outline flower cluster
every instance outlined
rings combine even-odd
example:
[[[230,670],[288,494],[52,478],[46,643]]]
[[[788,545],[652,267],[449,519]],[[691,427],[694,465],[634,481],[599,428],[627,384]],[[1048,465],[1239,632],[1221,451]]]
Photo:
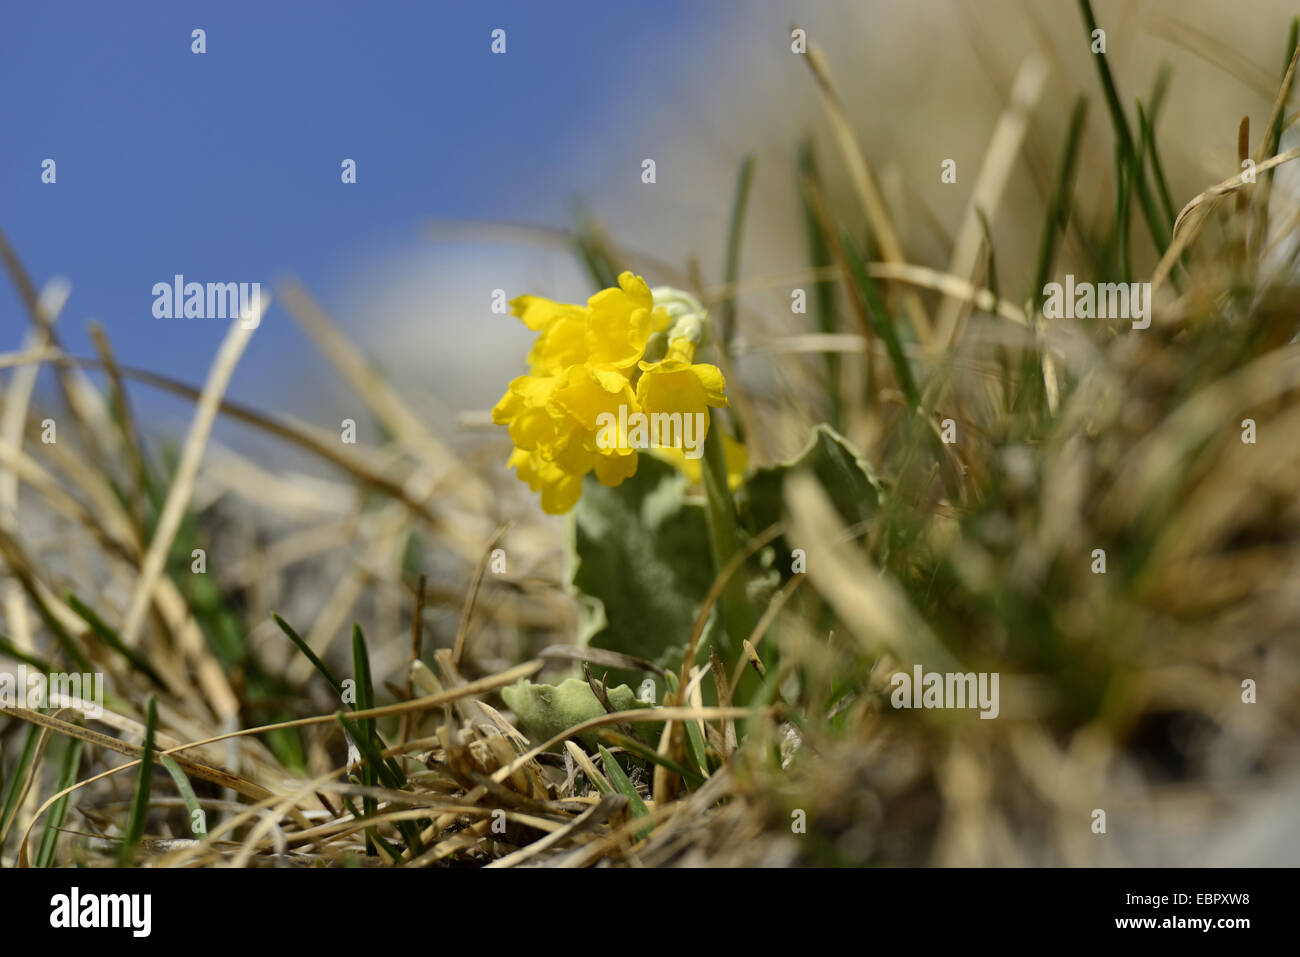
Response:
[[[540,496],[543,510],[555,515],[569,511],[579,499],[584,477],[592,471],[603,485],[615,486],[636,472],[639,452],[626,441],[598,441],[604,423],[642,414],[694,415],[702,412],[706,430],[709,408],[727,406],[724,376],[715,365],[694,362],[695,351],[703,334],[703,310],[686,295],[669,289],[650,290],[642,278],[625,271],[618,278],[618,286],[597,292],[583,307],[526,295],[511,301],[512,312],[530,329],[540,333],[528,357],[530,373],[514,379],[493,410],[493,421],[507,427],[515,448],[506,464]]]

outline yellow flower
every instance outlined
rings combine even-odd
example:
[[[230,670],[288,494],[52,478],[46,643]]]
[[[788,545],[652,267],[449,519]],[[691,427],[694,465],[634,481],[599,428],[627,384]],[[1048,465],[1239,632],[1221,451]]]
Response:
[[[703,334],[704,312],[690,295],[666,288],[652,292],[642,278],[626,271],[618,277],[618,286],[597,292],[583,307],[525,294],[511,301],[512,312],[538,336],[527,358],[531,373],[514,378],[492,412],[494,422],[507,428],[515,448],[506,464],[539,495],[543,510],[554,515],[567,512],[578,502],[585,476],[591,472],[602,485],[615,486],[637,472],[638,452],[624,442],[598,441],[611,421],[623,422],[642,413],[704,413],[706,430],[708,408],[726,407],[725,381],[717,366],[693,363],[695,348]],[[682,449],[666,449],[661,452],[698,482],[700,460],[687,458]],[[745,449],[732,441],[726,460],[743,472]],[[670,342],[665,357],[656,361],[644,361],[652,340],[662,349],[664,339]]]
[[[725,392],[725,380],[719,368],[710,364],[693,364],[695,344],[684,336],[672,340],[666,357],[656,362],[640,362],[641,375],[636,388],[637,398],[646,413],[707,413],[708,407],[724,407],[728,404]]]
[[[626,271],[619,276],[619,287],[603,290],[590,298],[586,337],[592,365],[605,369],[624,370],[635,366],[644,354],[651,333],[666,330],[671,319],[663,309],[655,309],[652,295],[644,280]]]

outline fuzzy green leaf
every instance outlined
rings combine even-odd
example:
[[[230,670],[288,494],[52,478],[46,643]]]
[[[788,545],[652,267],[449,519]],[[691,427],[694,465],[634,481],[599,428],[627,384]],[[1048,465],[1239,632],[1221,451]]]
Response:
[[[508,706],[513,710],[526,731],[539,741],[546,741],[576,725],[607,713],[585,680],[568,679],[556,685],[536,684],[522,679],[517,683],[502,689],[502,696]],[[631,688],[625,684],[606,689],[611,704],[618,712],[642,707]],[[594,745],[594,735],[584,734],[578,737],[590,746]]]
[[[697,612],[714,577],[705,508],[685,498],[686,478],[672,466],[644,453],[635,474],[612,489],[589,481],[576,508],[573,526],[572,583],[581,594],[583,610],[580,639],[583,643],[651,660],[666,668],[677,667]]]
[[[739,494],[742,512],[752,532],[758,532],[781,519],[784,484],[788,476],[799,471],[810,471],[820,484],[846,525],[852,527],[870,519],[881,504],[883,489],[873,469],[845,438],[827,425],[819,425],[814,429],[808,445],[798,456],[787,462],[755,470],[747,479]]]

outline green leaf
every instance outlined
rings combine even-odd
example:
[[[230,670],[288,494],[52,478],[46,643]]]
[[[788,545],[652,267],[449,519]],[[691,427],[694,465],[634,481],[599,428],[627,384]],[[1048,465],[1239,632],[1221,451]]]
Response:
[[[528,733],[539,741],[547,741],[576,725],[607,713],[586,681],[570,678],[556,685],[535,684],[524,679],[502,689],[502,697]],[[629,686],[625,684],[605,689],[611,704],[617,711],[628,711],[642,706]],[[578,736],[591,747],[596,740],[590,733]]]
[[[599,749],[603,762],[603,769],[613,787],[620,793],[628,798],[631,815],[635,817],[648,816],[649,812],[643,800],[623,770],[607,749],[602,745]],[[653,831],[653,824],[637,831],[638,840],[647,836]]]
[[[683,779],[690,788],[697,788],[706,781],[702,775],[660,754],[648,745],[608,729],[601,729],[597,733],[600,740],[607,744],[619,747],[644,759],[653,764],[657,764]]]
[[[784,486],[787,476],[802,471],[811,472],[826,493],[844,523],[850,528],[868,520],[875,515],[883,499],[883,489],[873,469],[845,438],[825,424],[815,427],[807,447],[791,461],[754,470],[747,478],[739,493],[742,511],[752,531],[757,532],[780,520],[782,514]]]
[[[637,472],[617,487],[608,488],[589,480],[574,513],[570,581],[581,594],[582,615],[580,642],[650,660],[667,669],[678,665],[697,613],[714,578],[705,508],[685,497],[686,478],[672,466],[646,453],[639,457]]]
[[[707,758],[705,743],[698,723],[694,720],[683,722],[689,745],[689,752],[697,767],[703,772],[707,772],[709,768]]]

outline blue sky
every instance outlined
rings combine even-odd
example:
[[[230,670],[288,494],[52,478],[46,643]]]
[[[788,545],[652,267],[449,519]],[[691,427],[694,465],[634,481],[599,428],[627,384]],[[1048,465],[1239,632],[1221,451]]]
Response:
[[[8,2],[0,35],[0,83],[7,92],[0,166],[0,223],[39,285],[56,274],[70,279],[73,292],[59,324],[67,346],[77,355],[93,354],[84,326],[92,318],[104,324],[121,360],[200,383],[226,328],[222,321],[154,319],[150,287],[179,273],[194,281],[262,281],[293,273],[329,305],[357,261],[417,243],[429,219],[509,220],[564,226],[590,166],[572,153],[603,117],[616,117],[655,69],[667,69],[666,48],[692,21],[691,4],[397,2],[347,3]],[[233,395],[257,397],[309,348],[275,305],[235,378]],[[0,351],[16,348],[28,323],[6,280],[0,293]],[[342,159],[358,162],[357,185],[340,184]],[[506,29],[507,55],[490,53],[491,30]],[[41,162],[48,157],[57,162],[57,184],[41,183]],[[191,53],[191,30],[205,29],[207,53]]]

